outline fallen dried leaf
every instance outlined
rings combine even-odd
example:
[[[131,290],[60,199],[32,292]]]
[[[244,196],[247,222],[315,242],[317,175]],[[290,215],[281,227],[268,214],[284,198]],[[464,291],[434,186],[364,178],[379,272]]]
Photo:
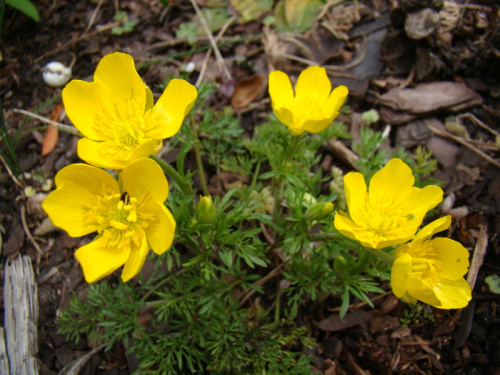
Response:
[[[332,315],[325,319],[319,322],[318,327],[319,328],[326,331],[331,331],[331,332],[343,330],[360,324],[370,319],[373,313],[359,310],[355,310],[351,312],[348,312],[342,320],[338,314]]]
[[[54,124],[50,123],[45,135],[43,142],[42,147],[41,155],[44,156],[48,155],[55,147],[57,143],[58,137],[58,127]],[[50,117],[50,120],[56,122],[58,121],[64,108],[62,104],[57,104],[54,108]]]
[[[234,91],[231,97],[231,102],[232,106],[236,109],[241,109],[245,107],[257,98],[261,94],[262,94],[266,84],[266,77],[259,75],[255,75],[251,77],[244,78],[237,83],[234,89]]]

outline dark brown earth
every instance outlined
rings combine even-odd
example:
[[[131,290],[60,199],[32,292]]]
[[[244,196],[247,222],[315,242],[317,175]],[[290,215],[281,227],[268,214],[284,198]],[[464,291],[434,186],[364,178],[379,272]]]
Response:
[[[488,242],[484,259],[479,259],[472,303],[463,311],[448,311],[426,308],[414,316],[403,316],[405,305],[389,293],[374,300],[375,309],[364,309],[362,305],[352,305],[347,317],[353,327],[336,331],[335,317],[330,318],[319,328],[318,323],[339,311],[336,304],[318,311],[306,311],[299,317],[319,344],[311,353],[317,373],[328,374],[500,374],[500,297],[491,292],[484,280],[486,276],[500,273],[500,179],[498,138],[495,146],[494,134],[479,125],[484,124],[498,133],[500,114],[500,42],[499,9],[495,1],[480,1],[466,5],[445,1],[449,27],[417,41],[408,37],[404,30],[405,16],[424,5],[437,10],[443,3],[438,1],[401,1],[403,6],[391,12],[389,3],[381,0],[361,3],[360,18],[345,21],[336,38],[318,26],[297,38],[307,44],[309,53],[290,47],[287,53],[314,60],[319,64],[345,67],[330,70],[334,84],[346,84],[350,89],[351,115],[341,119],[349,124],[354,141],[360,137],[361,112],[375,107],[383,119],[373,126],[382,131],[387,123],[392,124],[389,148],[402,146],[413,151],[417,145],[426,145],[440,162],[435,177],[444,181],[445,195],[454,194],[456,201],[442,212],[454,215],[455,226],[450,234],[470,250],[482,248],[478,239]],[[194,84],[207,51],[189,52],[179,58],[179,53],[192,50],[192,46],[174,37],[180,23],[191,19],[195,14],[189,1],[170,1],[168,9],[154,0],[104,1],[65,0],[53,1],[36,1],[41,20],[37,23],[8,7],[5,14],[0,44],[0,96],[8,129],[12,135],[26,118],[14,108],[31,111],[54,97],[53,102],[38,113],[49,118],[55,105],[61,104],[61,89],[47,87],[41,79],[41,68],[51,60],[73,65],[73,79],[90,77],[102,56],[115,51],[130,53],[138,65],[161,60],[138,71],[153,91],[169,73],[178,76],[180,65],[196,60],[197,71],[188,78]],[[27,254],[32,258],[37,278],[40,308],[39,329],[39,355],[42,374],[56,374],[71,361],[92,349],[92,343],[83,340],[76,344],[66,341],[64,336],[57,333],[56,316],[73,294],[84,294],[88,287],[73,254],[87,239],[74,239],[61,232],[33,237],[44,254],[39,254],[26,234],[27,229],[33,234],[44,217],[39,205],[26,197],[23,187],[16,185],[2,164],[0,170],[0,221],[3,239],[2,262],[12,260],[19,254]],[[225,45],[221,50],[232,77],[231,81],[221,74],[213,58],[209,59],[205,77],[222,84],[213,106],[231,105],[229,98],[236,82],[256,74],[267,76],[270,66],[295,74],[305,66],[283,57],[278,43],[262,44],[262,22],[255,21],[245,24],[232,23],[224,35],[223,40],[254,36],[246,41]],[[66,165],[77,162],[76,137],[62,132],[55,149],[46,157],[40,155],[43,135],[42,131],[30,133],[20,141],[16,151],[23,171],[31,174],[27,181],[43,195],[42,182]],[[81,374],[129,374],[135,367],[119,344],[110,351],[96,354],[82,370]],[[266,96],[253,98],[254,103],[241,109],[242,121],[248,132],[270,108]],[[110,31],[117,9],[123,10],[139,22],[130,33],[115,35]],[[345,154],[325,149],[324,160],[351,170]],[[462,114],[455,128],[443,126],[449,116]],[[342,14],[353,15],[351,8],[328,13],[329,17],[340,19]],[[36,119],[26,123],[25,130],[42,125]],[[200,38],[195,47],[208,46],[207,38]],[[396,87],[404,87],[411,91],[390,91]],[[23,210],[27,228],[22,227]],[[453,86],[447,91],[442,82]],[[401,326],[402,317],[409,325]],[[427,33],[417,27],[416,33]],[[0,280],[3,286],[3,269]]]

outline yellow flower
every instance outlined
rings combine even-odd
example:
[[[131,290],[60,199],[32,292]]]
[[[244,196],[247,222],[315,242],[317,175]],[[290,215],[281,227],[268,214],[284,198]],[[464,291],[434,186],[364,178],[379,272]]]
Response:
[[[332,91],[331,83],[324,68],[313,66],[306,69],[299,75],[295,89],[295,97],[289,77],[284,73],[280,71],[275,71],[269,74],[269,91],[272,101],[272,105],[274,112],[280,121],[288,126],[290,132],[294,135],[299,135],[306,131],[314,133],[318,133],[326,129],[331,125],[333,120],[338,114],[339,110],[348,94],[348,89],[344,86],[339,86]]]
[[[97,231],[98,235],[92,242],[78,249],[75,255],[82,266],[86,282],[94,282],[110,274],[125,264],[121,277],[126,282],[139,272],[151,247],[155,253],[162,254],[169,248],[173,240],[176,224],[172,215],[164,204],[168,194],[168,182],[158,164],[149,159],[143,158],[132,163],[123,169],[117,181],[108,173],[98,168],[84,164],[74,164],[64,168],[56,176],[55,181],[57,189],[48,196],[43,203],[43,207],[56,226],[62,228],[72,237],[79,237]]]
[[[429,240],[432,235],[448,228],[451,223],[451,216],[446,216],[431,223],[423,228],[410,243],[397,247],[395,254],[395,261],[392,268],[391,277],[392,288],[395,295],[412,303],[417,299],[430,305],[443,309],[456,309],[466,307],[471,298],[471,290],[469,285],[463,277],[468,270],[469,262],[469,253],[459,242],[446,238],[436,238]]]
[[[73,80],[63,90],[62,95],[67,115],[85,138],[78,140],[78,154],[81,159],[95,166],[107,168],[122,169],[133,161],[156,153],[161,146],[161,140],[172,136],[179,130],[185,117],[190,110],[197,96],[196,88],[184,80],[172,79],[155,105],[152,92],[143,82],[135,69],[134,62],[130,55],[117,52],[103,57],[99,63],[94,75],[94,82],[88,82]]]
[[[368,193],[364,177],[359,172],[350,172],[344,178],[344,185],[349,215],[340,210],[335,216],[334,225],[339,232],[348,237],[359,241],[365,246],[377,249],[401,244],[411,239],[422,222],[425,215],[429,210],[437,206],[442,200],[443,190],[433,184],[422,189],[413,186],[414,180],[411,169],[400,159],[391,159],[387,165],[372,177]]]

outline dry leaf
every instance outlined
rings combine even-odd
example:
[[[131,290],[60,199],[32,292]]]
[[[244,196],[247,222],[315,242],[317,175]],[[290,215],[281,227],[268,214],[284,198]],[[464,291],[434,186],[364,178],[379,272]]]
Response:
[[[266,77],[259,75],[255,75],[251,77],[244,78],[237,83],[231,98],[231,102],[232,106],[236,109],[241,109],[245,107],[257,98],[263,91],[266,85]]]
[[[55,147],[57,143],[58,137],[58,130],[56,125],[51,123],[47,130],[43,141],[41,155],[44,156],[48,155]],[[50,120],[56,122],[58,121],[64,108],[62,104],[57,104],[54,108],[50,117]]]

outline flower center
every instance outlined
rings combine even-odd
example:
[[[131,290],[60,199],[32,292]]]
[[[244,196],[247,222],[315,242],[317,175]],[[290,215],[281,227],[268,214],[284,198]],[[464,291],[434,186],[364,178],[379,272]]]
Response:
[[[138,220],[138,209],[140,205],[137,198],[129,196],[126,191],[121,195],[103,185],[100,191],[94,198],[93,203],[86,214],[86,221],[88,225],[94,227],[105,239],[106,247],[110,248],[114,247],[117,248],[130,249],[131,244],[140,245],[140,227],[146,227],[150,224],[146,221]]]
[[[388,198],[383,199],[377,199],[373,201],[367,200],[366,216],[366,220],[365,224],[367,232],[372,234],[373,237],[377,239],[390,239],[396,237],[401,234],[401,230],[407,226],[409,222],[414,219],[414,215],[405,211],[401,206],[397,205]]]
[[[96,116],[96,130],[100,135],[103,140],[113,143],[127,151],[133,151],[147,140],[144,134],[145,125],[144,116],[144,108],[141,109],[133,99],[129,98],[121,98],[108,105],[103,104],[102,111]]]
[[[438,255],[428,240],[423,242],[418,241],[418,243],[408,244],[406,251],[412,258],[412,268],[410,275],[422,279],[432,286],[439,282],[439,278],[438,275],[441,270],[443,265],[441,261],[438,260]]]

